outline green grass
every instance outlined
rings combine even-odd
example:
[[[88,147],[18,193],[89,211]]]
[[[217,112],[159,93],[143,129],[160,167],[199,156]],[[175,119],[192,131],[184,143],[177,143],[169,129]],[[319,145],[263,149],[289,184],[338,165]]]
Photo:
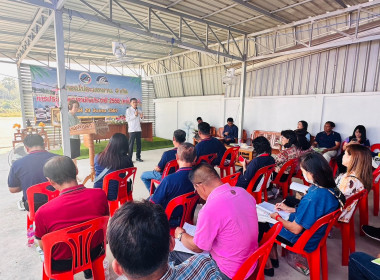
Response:
[[[153,137],[153,142],[147,141],[143,139],[142,140],[142,151],[152,150],[157,149],[174,147],[171,140],[169,140],[157,137]],[[102,141],[99,143],[94,143],[95,150],[95,154],[102,152],[107,145],[108,144],[108,140],[106,141]],[[88,148],[81,144],[81,156],[76,159],[87,159],[89,156],[89,152]],[[63,151],[64,150],[61,149],[57,150],[53,150],[49,152],[51,152],[59,155],[63,155]],[[136,145],[135,143],[134,151],[136,151]]]

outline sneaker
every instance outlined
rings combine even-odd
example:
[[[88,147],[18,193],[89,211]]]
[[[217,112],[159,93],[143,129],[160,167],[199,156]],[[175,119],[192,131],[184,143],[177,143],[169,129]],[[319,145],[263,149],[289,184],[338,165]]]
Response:
[[[140,162],[144,162],[143,161],[141,158],[137,158],[136,161]]]
[[[26,210],[25,207],[24,202],[21,200],[17,202],[17,206],[20,211],[25,211]]]
[[[374,239],[378,241],[380,241],[380,228],[378,228],[371,226],[367,225],[363,225],[362,228],[363,232],[369,237]]]

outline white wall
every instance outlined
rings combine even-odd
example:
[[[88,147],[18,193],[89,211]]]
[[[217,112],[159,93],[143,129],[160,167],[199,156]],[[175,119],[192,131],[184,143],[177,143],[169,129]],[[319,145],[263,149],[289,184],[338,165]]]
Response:
[[[185,97],[179,98],[157,99],[154,100],[156,112],[156,130],[155,132],[156,136],[164,138],[171,139],[174,130],[178,129],[182,129],[188,132],[186,127],[190,127],[189,133],[190,137],[190,141],[192,141],[192,131],[197,128],[197,123],[196,118],[200,116],[204,121],[208,122],[212,126],[218,127],[222,125],[224,117],[223,118],[224,106],[224,96],[200,96],[198,97]]]
[[[323,129],[323,124],[329,120],[335,122],[336,126],[335,130],[344,138],[351,135],[355,125],[362,124],[367,128],[367,137],[371,143],[380,143],[380,92],[374,93],[333,94],[319,95],[312,95],[260,97],[247,98],[245,104],[244,128],[249,134],[254,130],[280,131],[286,129],[296,129],[298,120],[306,120],[309,124],[309,132],[314,135]],[[233,117],[238,124],[239,99],[220,96],[206,97],[196,97],[161,99],[155,99],[156,113],[156,135],[165,138],[170,138],[174,130],[179,128],[184,129],[184,121],[191,121],[196,128],[196,117],[200,116],[212,126],[219,127],[224,125],[227,117]]]

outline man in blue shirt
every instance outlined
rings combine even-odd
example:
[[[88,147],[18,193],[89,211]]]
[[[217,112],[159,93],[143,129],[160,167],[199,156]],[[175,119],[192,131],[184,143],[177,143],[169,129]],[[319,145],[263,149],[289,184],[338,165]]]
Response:
[[[199,124],[198,125],[198,133],[201,140],[196,146],[195,148],[197,157],[199,157],[203,155],[207,155],[211,154],[216,153],[218,157],[211,163],[214,165],[219,165],[220,162],[226,150],[225,146],[217,139],[211,136],[210,133],[210,126],[207,122],[203,122]]]
[[[180,145],[186,141],[186,132],[180,129],[174,131],[173,138],[172,142],[173,140],[174,149],[164,152],[158,164],[154,169],[153,171],[146,171],[142,173],[141,178],[141,179],[145,185],[148,191],[150,191],[151,180],[154,179],[160,181],[162,177],[162,173],[167,163],[171,161],[176,159],[177,149]]]
[[[339,133],[333,131],[333,127],[334,129],[336,124],[331,121],[327,121],[324,126],[324,131],[317,134],[315,140],[313,144],[313,146],[317,146],[317,144],[319,148],[323,148],[322,154],[327,161],[330,162],[331,158],[336,156],[340,148],[341,141],[341,137]]]
[[[223,134],[224,138],[224,143],[226,143],[228,145],[232,143],[237,143],[238,137],[238,127],[235,125],[234,124],[233,117],[232,119],[231,117],[227,119],[227,125],[224,126]]]
[[[47,180],[43,173],[43,166],[50,158],[57,155],[46,151],[44,147],[44,140],[39,134],[33,134],[25,137],[23,142],[28,154],[22,158],[15,161],[12,165],[8,178],[8,186],[11,193],[23,192],[23,200],[26,211],[29,211],[29,206],[27,202],[27,196],[26,192],[28,188],[36,184],[46,182]],[[35,210],[40,206],[48,201],[45,195],[40,194],[35,196]]]
[[[182,143],[178,148],[177,152],[176,157],[179,167],[179,169],[174,173],[165,177],[159,185],[150,200],[154,203],[159,204],[164,208],[166,208],[168,204],[172,199],[184,194],[194,191],[194,187],[188,177],[196,158],[195,148],[192,144],[188,143]],[[183,210],[178,208],[174,210],[170,219],[170,223],[171,227],[178,226],[181,220]]]

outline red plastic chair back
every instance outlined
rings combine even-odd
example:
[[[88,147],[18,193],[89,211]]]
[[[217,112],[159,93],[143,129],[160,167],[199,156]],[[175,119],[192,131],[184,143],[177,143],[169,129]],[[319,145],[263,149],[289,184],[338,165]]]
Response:
[[[222,179],[221,177],[221,181],[224,183],[222,184],[228,183],[232,186],[236,186],[236,184],[241,173],[239,172],[223,177]]]
[[[289,191],[289,187],[291,183],[293,175],[294,175],[298,164],[298,159],[292,159],[288,161],[287,161],[281,168],[276,177],[272,182],[272,184],[276,185],[282,188],[283,195],[283,199],[287,197]],[[288,177],[286,181],[285,182],[281,182],[281,178],[282,176],[289,167],[290,167],[290,169]]]
[[[42,240],[44,254],[43,275],[43,279],[47,279],[51,278],[59,280],[60,279],[74,279],[74,274],[92,268],[94,279],[105,279],[104,274],[103,261],[105,257],[105,253],[94,260],[91,260],[90,256],[91,242],[93,237],[96,232],[101,230],[103,233],[104,241],[103,239],[104,252],[106,251],[106,233],[109,216],[104,216],[90,220],[86,222],[63,229],[49,233],[43,236],[41,240]],[[72,267],[71,271],[60,272],[52,271],[51,267],[52,251],[55,244],[64,243],[70,247],[72,254]]]
[[[111,201],[109,200],[108,202],[110,210],[110,216],[112,217],[115,211],[123,204],[128,201],[132,201],[133,199],[132,195],[133,189],[133,185],[135,181],[135,177],[137,169],[136,167],[127,168],[118,170],[110,173],[105,176],[103,180],[103,188],[108,198],[108,190],[109,184],[111,180],[118,182],[118,195],[116,200]],[[128,191],[128,181],[132,176],[132,184],[131,189],[132,190]],[[125,177],[123,179],[121,175]]]
[[[276,238],[280,232],[283,226],[282,223],[279,222],[273,225],[269,231],[265,233],[260,243],[260,247],[245,261],[236,273],[232,280],[244,280],[249,272],[253,265],[257,264],[256,268],[252,275],[247,279],[264,279],[264,270],[266,262],[268,258],[273,245]]]
[[[343,210],[347,209],[352,207],[353,203],[357,201],[358,202],[356,206],[348,223],[342,222],[337,221],[335,225],[341,229],[342,241],[342,265],[347,267],[348,263],[349,255],[350,254],[355,252],[355,241],[354,220],[354,216],[356,211],[362,200],[367,198],[368,193],[365,189],[348,198],[346,202]],[[360,227],[361,229],[361,224]]]
[[[222,158],[218,167],[220,168],[220,176],[223,177],[224,177],[224,170],[226,173],[226,175],[230,175],[231,174],[230,170],[232,169],[234,174],[236,172],[235,167],[236,161],[237,155],[238,157],[240,147],[239,146],[237,147],[232,147],[226,150]],[[229,156],[230,156],[229,162],[226,166],[225,163],[226,161]]]
[[[42,194],[47,196],[47,200],[49,201],[57,197],[58,197],[60,192],[57,190],[52,191],[52,190],[47,189],[47,188],[52,185],[48,182],[42,182],[44,183],[37,184],[30,187],[26,191],[29,208],[29,211],[27,217],[27,229],[29,229],[30,225],[32,225],[35,219],[35,210],[34,195],[37,194]]]
[[[170,161],[166,164],[162,174],[161,180],[165,178],[167,175],[171,174],[170,171],[172,170],[176,171],[180,168],[179,167],[177,160],[174,160]],[[153,179],[151,180],[150,191],[150,196],[153,195],[156,188],[156,185],[159,185],[161,181]]]
[[[168,204],[165,210],[167,216],[169,220],[175,208],[178,207],[182,206],[183,208],[183,212],[181,221],[179,226],[182,227],[186,221],[188,224],[193,224],[193,220],[194,212],[196,206],[199,199],[199,195],[198,194],[193,192],[189,192],[189,193],[184,194],[172,199]],[[175,232],[171,230],[171,231],[172,236]]]
[[[272,164],[259,169],[255,174],[255,175],[251,180],[247,188],[247,190],[255,199],[257,204],[261,203],[262,201],[262,192],[264,192],[264,197],[265,201],[268,201],[267,191],[267,187],[268,181],[275,168],[275,164]],[[261,186],[259,191],[255,192],[253,190],[254,187],[259,178],[261,179],[262,174],[264,177],[263,183]]]
[[[376,143],[376,144],[371,145],[371,152],[375,152],[377,149],[380,153],[380,143]]]
[[[289,246],[280,242],[276,240],[274,241],[280,245],[284,248],[295,253],[303,255],[307,258],[310,271],[310,280],[320,280],[320,271],[322,265],[322,280],[328,280],[328,264],[326,240],[328,235],[336,221],[341,214],[341,210],[339,209],[318,219],[310,229],[304,231],[297,241],[293,246]],[[325,233],[323,237],[320,241],[318,247],[314,251],[309,253],[303,250],[310,238],[314,235],[316,231],[324,225],[328,225],[327,226]]]
[[[217,158],[217,154],[216,153],[212,153],[214,154],[203,155],[197,158],[196,164],[194,165],[197,165],[201,163],[202,162],[206,162],[211,165],[212,165],[212,162]]]

